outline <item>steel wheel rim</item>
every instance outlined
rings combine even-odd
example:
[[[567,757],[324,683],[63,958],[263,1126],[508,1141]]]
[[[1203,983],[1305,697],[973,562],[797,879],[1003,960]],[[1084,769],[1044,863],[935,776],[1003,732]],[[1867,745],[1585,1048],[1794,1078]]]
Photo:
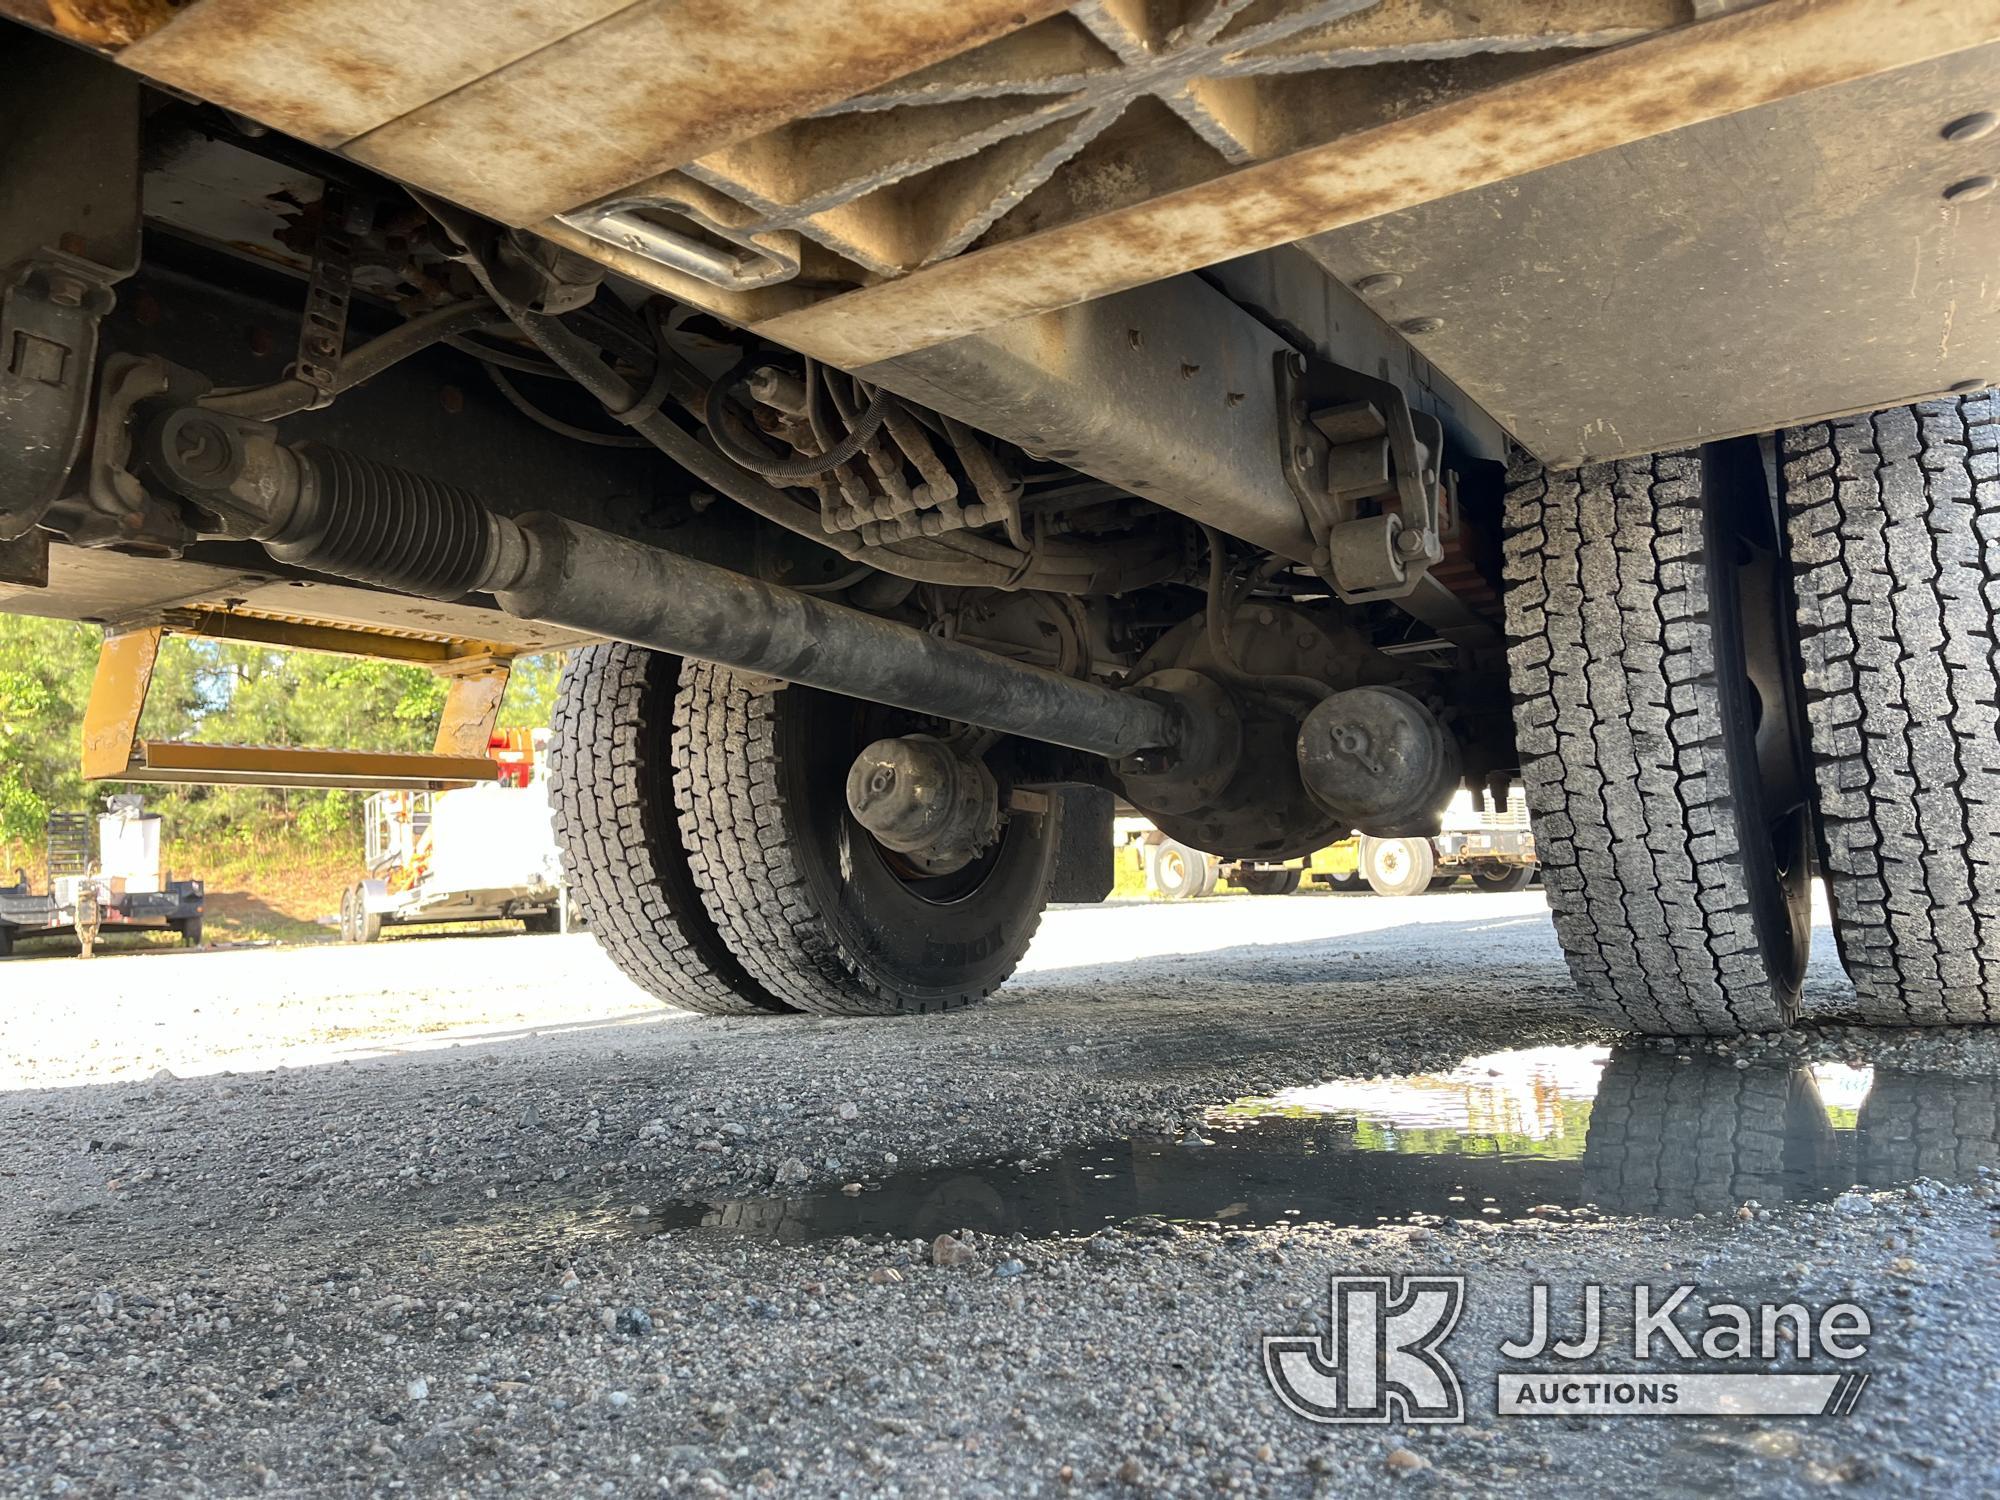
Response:
[[[1742,439],[1703,450],[1704,549],[1708,562],[1712,646],[1726,759],[1734,788],[1738,844],[1752,913],[1773,984],[1782,995],[1797,997],[1809,955],[1814,838],[1811,807],[1808,733],[1800,686],[1795,618],[1775,470],[1768,469],[1756,440]]]

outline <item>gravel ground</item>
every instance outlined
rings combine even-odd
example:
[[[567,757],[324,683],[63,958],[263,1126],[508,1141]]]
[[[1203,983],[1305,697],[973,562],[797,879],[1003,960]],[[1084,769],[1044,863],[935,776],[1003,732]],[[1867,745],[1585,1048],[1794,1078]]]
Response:
[[[1822,952],[1798,1031],[1723,1048],[1652,1044],[1662,1078],[1785,1080],[1798,1064],[1834,1060],[1933,1082],[1909,1097],[1947,1101],[1943,1133],[1920,1111],[1906,1168],[1820,1202],[1751,1200],[1742,1166],[1700,1218],[1622,1210],[1494,1222],[1249,1228],[1140,1219],[1094,1235],[828,1238],[796,1244],[696,1228],[648,1234],[660,1204],[819,1194],[997,1157],[1041,1161],[1082,1143],[1136,1136],[1199,1137],[1214,1105],[1320,1080],[1436,1071],[1502,1048],[1617,1040],[1578,1021],[1540,897],[1463,893],[1399,901],[1321,895],[1052,912],[1019,980],[984,1008],[923,1020],[702,1019],[654,1008],[614,974],[587,937],[400,940],[367,949],[152,954],[0,963],[0,1493],[273,1493],[1336,1494],[1382,1487],[1500,1493],[1991,1492],[1996,1376],[1994,1107],[2000,1045],[1976,1033],[1869,1032],[1839,1023],[1848,987]],[[1875,1319],[1864,1401],[1846,1419],[1497,1419],[1498,1343],[1523,1331],[1529,1285],[1546,1281],[1560,1310],[1584,1282],[1699,1282],[1701,1298],[1857,1300]],[[1317,1426],[1285,1412],[1261,1375],[1259,1336],[1323,1327],[1329,1273],[1429,1271],[1468,1277],[1467,1313],[1451,1340],[1471,1419],[1456,1427]],[[1704,1139],[1714,1104],[1628,1141]]]

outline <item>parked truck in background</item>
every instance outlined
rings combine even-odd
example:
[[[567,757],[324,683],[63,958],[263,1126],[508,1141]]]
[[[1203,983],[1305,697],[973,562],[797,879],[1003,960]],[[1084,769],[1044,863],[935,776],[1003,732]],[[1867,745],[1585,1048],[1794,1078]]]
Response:
[[[1990,645],[2000,580],[2000,301],[2000,6],[1993,0],[1559,0],[1467,6],[1398,0],[778,0],[756,5],[427,6],[420,35],[387,0],[84,6],[0,0],[0,606],[106,625],[84,765],[93,779],[270,779],[433,791],[474,780],[508,658],[570,646],[548,783],[567,878],[608,955],[652,995],[706,1012],[932,1013],[979,1001],[1008,979],[1047,905],[1108,890],[1113,796],[1187,848],[1251,867],[1294,861],[1345,837],[1436,841],[1454,794],[1524,784],[1549,900],[1583,1008],[1640,1033],[1761,1032],[1797,1014],[1817,874],[1863,1016],[1888,1023],[1984,1022],[2000,1014],[2000,872],[1986,810],[2000,804],[2000,669]],[[453,681],[434,756],[349,758],[150,743],[136,731],[154,651],[175,630],[323,642],[431,666]]]
[[[1376,895],[1403,896],[1451,886],[1463,875],[1484,892],[1511,892],[1526,889],[1537,875],[1534,836],[1528,815],[1524,789],[1515,784],[1497,805],[1490,789],[1461,789],[1445,807],[1437,834],[1419,838],[1360,838],[1358,854],[1360,873]]]
[[[1442,812],[1436,835],[1387,839],[1356,835],[1289,862],[1225,861],[1175,841],[1142,817],[1131,815],[1117,819],[1119,841],[1138,850],[1149,891],[1166,899],[1189,899],[1212,894],[1225,885],[1253,895],[1291,895],[1308,884],[1349,891],[1365,883],[1376,895],[1405,896],[1448,888],[1465,876],[1483,891],[1509,892],[1527,889],[1537,874],[1533,834],[1522,788],[1516,784],[1497,807],[1490,791],[1460,790]]]
[[[502,769],[499,781],[442,791],[379,790],[364,802],[364,855],[367,874],[343,894],[340,925],[343,942],[375,943],[385,927],[462,923],[519,919],[530,933],[565,931],[564,888],[540,758],[546,746],[546,731],[511,731],[496,736],[491,754]]]

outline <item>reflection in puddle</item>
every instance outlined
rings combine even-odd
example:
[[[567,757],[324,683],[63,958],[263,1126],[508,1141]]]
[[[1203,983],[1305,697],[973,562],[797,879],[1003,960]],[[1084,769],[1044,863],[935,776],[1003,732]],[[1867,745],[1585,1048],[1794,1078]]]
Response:
[[[702,1229],[793,1242],[843,1235],[929,1238],[956,1229],[1033,1236],[1084,1233],[1138,1218],[1251,1226],[1516,1219],[1584,1213],[1670,1217],[1731,1213],[1742,1204],[1826,1199],[1853,1185],[1892,1186],[1923,1176],[1959,1182],[2000,1161],[2000,1081],[1844,1067],[1740,1067],[1729,1058],[1651,1047],[1537,1048],[1475,1057],[1442,1074],[1330,1081],[1214,1108],[1199,1136],[1125,1138],[1077,1147],[1036,1165],[999,1161],[899,1173],[851,1195],[835,1192],[706,1203],[676,1201],[637,1223],[641,1233]]]

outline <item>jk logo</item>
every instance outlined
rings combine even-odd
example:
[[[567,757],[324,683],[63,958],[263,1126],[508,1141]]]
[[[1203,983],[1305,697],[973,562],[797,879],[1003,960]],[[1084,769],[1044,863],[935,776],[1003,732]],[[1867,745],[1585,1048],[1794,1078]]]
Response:
[[[1274,1391],[1287,1408],[1312,1421],[1324,1423],[1462,1423],[1465,1419],[1463,1394],[1455,1371],[1438,1351],[1461,1316],[1465,1286],[1464,1277],[1422,1276],[1390,1276],[1331,1276],[1329,1338],[1266,1335],[1263,1342],[1265,1372]]]

